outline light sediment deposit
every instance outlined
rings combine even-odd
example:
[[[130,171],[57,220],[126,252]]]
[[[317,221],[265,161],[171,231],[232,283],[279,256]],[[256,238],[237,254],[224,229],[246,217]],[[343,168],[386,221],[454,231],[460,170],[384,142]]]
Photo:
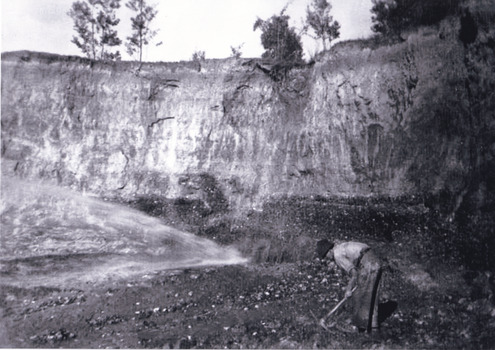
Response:
[[[438,30],[423,29],[410,35],[406,41],[396,45],[369,48],[359,42],[339,44],[313,64],[292,70],[284,81],[273,81],[264,71],[264,66],[256,60],[241,59],[208,60],[199,67],[191,62],[169,63],[146,63],[141,68],[130,62],[100,63],[78,58],[28,52],[5,53],[2,58],[2,173],[33,179],[43,178],[82,191],[122,198],[151,195],[167,198],[196,198],[211,206],[223,205],[235,209],[260,207],[267,198],[288,195],[359,196],[395,196],[438,192],[445,189],[457,195],[476,190],[468,179],[489,161],[493,98],[475,93],[493,84],[493,73],[489,67],[489,31],[477,40],[478,49],[468,48],[458,39],[459,21],[452,19],[443,21]]]

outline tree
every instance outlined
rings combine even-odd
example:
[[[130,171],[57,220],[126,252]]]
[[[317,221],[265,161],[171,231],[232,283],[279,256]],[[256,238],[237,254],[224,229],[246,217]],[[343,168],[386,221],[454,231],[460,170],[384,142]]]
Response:
[[[205,51],[202,51],[198,50],[192,53],[192,61],[197,65],[197,69],[199,73],[201,70],[201,64],[203,61],[204,63],[206,59],[205,56]]]
[[[121,41],[118,37],[117,32],[114,28],[120,21],[116,16],[115,12],[120,6],[120,0],[88,0],[84,1],[75,1],[67,14],[74,20],[74,28],[79,36],[73,36],[72,42],[81,49],[81,50],[88,58],[97,59],[120,59],[120,52],[109,52],[107,48],[120,45]]]
[[[101,59],[120,59],[120,53],[117,51],[116,53],[112,53],[105,51],[105,46],[118,46],[123,42],[118,38],[117,32],[114,28],[120,21],[115,14],[115,12],[120,6],[120,0],[101,0],[97,2],[100,6],[100,10],[97,17],[100,31],[101,30],[100,40],[101,52]]]
[[[373,5],[371,10],[372,14],[372,31],[387,36],[395,36],[400,38],[401,31],[408,27],[410,19],[408,13],[411,13],[412,0],[372,0]]]
[[[205,51],[194,51],[192,57],[192,61],[196,62],[200,62],[205,61]]]
[[[242,56],[242,52],[241,50],[244,44],[245,43],[238,45],[237,47],[231,46],[231,57],[238,59]]]
[[[258,18],[254,24],[253,30],[260,28],[262,32],[261,37],[261,41],[265,51],[262,55],[262,58],[274,63],[296,64],[302,62],[302,46],[300,36],[296,33],[294,28],[289,26],[289,15],[284,15],[285,9],[281,11],[280,15],[275,15],[270,18],[271,19],[265,20]]]
[[[323,50],[326,51],[326,41],[329,43],[340,36],[340,25],[338,21],[334,21],[330,13],[332,6],[327,0],[313,0],[311,4],[311,9],[308,5],[306,18],[307,26],[309,27],[314,31],[316,39],[321,39],[323,44]]]
[[[143,46],[148,45],[153,38],[157,34],[157,30],[151,30],[150,25],[151,21],[157,16],[157,10],[152,6],[147,4],[145,0],[131,0],[126,3],[126,7],[137,13],[135,17],[131,17],[132,29],[132,35],[127,38],[127,43],[126,45],[127,51],[131,56],[138,51],[139,57],[139,61],[141,64],[142,60]]]
[[[120,59],[120,52],[110,53],[105,50],[105,46],[113,47],[115,46],[119,46],[122,42],[114,28],[121,21],[116,16],[115,12],[120,6],[120,0],[100,0],[97,2],[100,6],[100,10],[98,14],[97,19],[101,33],[100,34],[101,58],[104,59]]]
[[[87,2],[79,1],[73,3],[68,15],[74,20],[74,28],[78,34],[79,37],[73,36],[71,41],[89,58],[96,59],[96,49],[98,45],[98,41],[96,38],[96,20],[92,10]]]
[[[372,13],[372,30],[383,35],[388,36],[401,38],[401,32],[408,29],[422,25],[431,25],[437,23],[448,15],[456,12],[459,6],[460,0],[372,0],[373,4],[371,11]]]

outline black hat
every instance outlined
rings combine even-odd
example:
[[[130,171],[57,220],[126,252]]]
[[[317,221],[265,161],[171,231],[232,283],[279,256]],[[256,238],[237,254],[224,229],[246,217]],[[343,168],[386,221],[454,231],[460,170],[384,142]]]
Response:
[[[324,239],[317,242],[316,252],[318,257],[318,258],[323,259],[327,254],[329,250],[333,248],[334,244],[327,239]]]

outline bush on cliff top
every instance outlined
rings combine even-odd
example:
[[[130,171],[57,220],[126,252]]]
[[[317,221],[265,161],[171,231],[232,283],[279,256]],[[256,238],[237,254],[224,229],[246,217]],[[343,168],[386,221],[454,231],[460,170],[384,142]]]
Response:
[[[275,80],[280,80],[284,78],[289,70],[295,66],[303,63],[302,55],[303,51],[300,36],[296,33],[294,28],[289,26],[289,16],[284,14],[285,7],[279,15],[275,15],[267,20],[257,19],[253,26],[253,30],[262,29],[261,41],[265,51],[262,55],[262,59],[274,66],[271,70],[271,77]]]

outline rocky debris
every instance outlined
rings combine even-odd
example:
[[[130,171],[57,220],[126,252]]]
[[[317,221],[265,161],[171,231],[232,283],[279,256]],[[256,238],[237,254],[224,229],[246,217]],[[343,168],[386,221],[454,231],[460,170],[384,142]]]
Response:
[[[40,309],[46,308],[48,307],[64,305],[69,305],[73,303],[79,304],[86,301],[86,296],[85,298],[84,294],[80,294],[76,296],[58,296],[56,299],[52,300],[46,301],[40,304]]]
[[[411,264],[404,272],[406,278],[419,289],[425,291],[438,287],[438,283],[434,281],[429,273],[424,270],[424,267],[419,264]]]
[[[126,320],[125,319],[125,318],[119,315],[112,315],[110,316],[99,316],[93,319],[94,318],[87,319],[86,322],[92,327],[96,329],[100,329],[105,326],[108,325],[112,325],[120,323]]]
[[[442,259],[432,260],[404,248],[403,234],[397,234],[391,242],[384,240],[369,242],[387,262],[382,279],[380,307],[383,312],[381,334],[370,336],[356,332],[349,323],[350,311],[346,303],[327,322],[327,330],[319,325],[319,319],[325,315],[342,299],[348,276],[333,263],[315,258],[289,263],[270,263],[157,271],[144,278],[140,275],[126,280],[106,281],[99,284],[86,284],[82,290],[0,286],[0,299],[3,306],[7,332],[14,345],[22,347],[55,347],[168,348],[401,348],[451,347],[485,348],[495,340],[495,307],[493,303],[493,277],[491,273],[471,271],[458,267],[454,269]],[[417,248],[426,244],[422,236],[418,236]],[[426,278],[415,280],[411,278],[411,271]],[[422,288],[421,281],[427,281],[432,288]]]
[[[58,346],[59,343],[76,338],[77,336],[75,333],[67,331],[65,328],[61,328],[58,330],[53,330],[43,334],[39,335],[34,335],[29,338],[33,344],[38,345],[48,344],[49,345]]]
[[[24,338],[23,346],[66,347],[72,339],[80,347],[211,348],[254,348],[367,347],[412,347],[419,348],[443,346],[481,348],[492,342],[495,332],[495,310],[485,286],[487,277],[482,274],[472,275],[470,293],[448,289],[442,284],[432,289],[420,289],[413,284],[401,270],[393,268],[386,270],[382,281],[381,305],[394,300],[397,307],[383,320],[381,334],[371,337],[354,331],[349,323],[349,309],[345,304],[328,322],[328,330],[323,329],[317,322],[342,298],[348,277],[333,264],[314,259],[309,261],[287,264],[262,264],[245,267],[234,266],[168,271],[153,275],[151,281],[127,281],[107,287],[90,286],[84,291],[51,291],[47,294],[36,296],[36,289],[17,291],[22,298],[6,297],[9,328],[15,330],[18,339]],[[18,318],[16,312],[23,309],[24,301],[31,301],[45,306]],[[56,327],[60,320],[64,319],[64,328]],[[77,303],[83,296],[85,300],[82,308]],[[39,317],[46,318],[46,322],[38,323]]]
[[[72,304],[79,305],[86,301],[86,297],[84,293],[80,291],[73,291],[69,292],[63,292],[58,295],[51,295],[47,298],[39,299],[23,299],[22,304],[24,307],[22,313],[24,315],[38,312],[46,310],[53,307],[62,306],[67,306]]]

